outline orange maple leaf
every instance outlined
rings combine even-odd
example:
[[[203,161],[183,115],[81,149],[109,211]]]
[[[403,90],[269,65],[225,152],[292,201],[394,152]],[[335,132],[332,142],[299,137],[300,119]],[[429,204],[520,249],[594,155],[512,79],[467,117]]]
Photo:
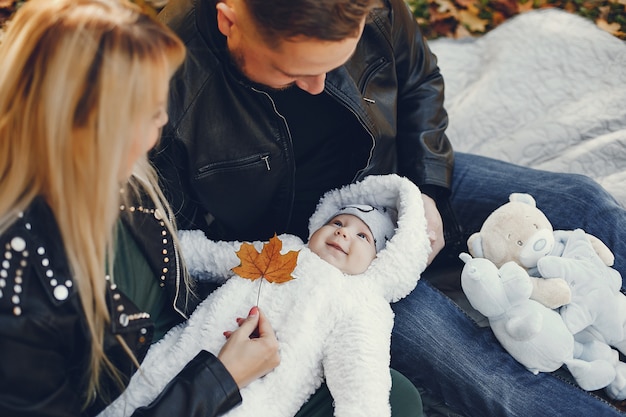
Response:
[[[279,253],[282,249],[282,241],[275,235],[268,242],[264,244],[260,254],[251,243],[243,243],[239,251],[235,252],[241,261],[240,265],[232,269],[239,277],[255,280],[259,278],[265,278],[268,282],[275,283],[283,283],[293,279],[291,274],[296,267],[298,251],[290,251],[284,254]]]

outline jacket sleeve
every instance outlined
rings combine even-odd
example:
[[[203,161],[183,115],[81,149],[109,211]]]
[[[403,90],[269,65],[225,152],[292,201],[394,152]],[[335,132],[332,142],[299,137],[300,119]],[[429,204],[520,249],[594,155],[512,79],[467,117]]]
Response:
[[[420,30],[414,17],[403,0],[389,0],[392,7],[391,16],[391,40],[394,51],[398,86],[397,116],[398,122],[397,142],[400,174],[406,176],[436,200],[447,196],[451,181],[453,162],[453,150],[445,133],[448,123],[448,117],[444,107],[444,81],[438,67],[436,57],[429,48]]]
[[[448,125],[448,116],[444,106],[444,80],[437,63],[437,59],[430,49],[413,15],[404,0],[389,0],[392,7],[391,20],[391,37],[396,63],[396,74],[398,79],[397,124],[398,173],[409,178],[420,187],[421,192],[431,197],[436,203],[444,224],[444,236],[447,245],[464,240],[461,229],[449,200],[454,162],[454,151],[445,131]]]
[[[63,417],[80,416],[83,399],[80,391],[76,389],[77,368],[83,368],[85,364],[80,362],[81,356],[72,351],[77,336],[72,329],[81,327],[75,315],[51,314],[34,316],[28,313],[28,305],[22,306],[22,315],[16,316],[8,308],[7,297],[1,297],[0,302],[0,384],[0,416],[38,416],[36,417],[56,416]],[[39,298],[40,305],[45,305],[45,298]],[[30,302],[36,297],[28,295]],[[25,277],[23,282],[28,282],[29,278]]]
[[[242,400],[237,386],[228,372],[218,359],[207,351],[201,351],[175,378],[171,380],[159,396],[148,406],[139,408],[131,415],[135,417],[170,417],[176,415],[192,417],[206,417],[219,416],[239,404]]]

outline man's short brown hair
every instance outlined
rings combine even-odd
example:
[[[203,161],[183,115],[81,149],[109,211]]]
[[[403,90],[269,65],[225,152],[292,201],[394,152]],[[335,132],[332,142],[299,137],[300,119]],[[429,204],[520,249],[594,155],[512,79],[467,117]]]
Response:
[[[363,20],[376,5],[380,4],[380,0],[244,0],[250,14],[256,25],[256,29],[268,44],[276,44],[282,40],[302,37],[327,41],[338,41],[357,35],[360,25]]]

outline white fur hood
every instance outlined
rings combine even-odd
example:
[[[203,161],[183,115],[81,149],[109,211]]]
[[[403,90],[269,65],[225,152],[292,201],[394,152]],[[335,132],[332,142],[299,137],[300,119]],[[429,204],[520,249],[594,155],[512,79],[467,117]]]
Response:
[[[369,176],[360,182],[327,192],[320,201],[309,222],[309,236],[328,221],[340,208],[348,204],[364,204],[396,208],[398,215],[397,227],[395,233],[364,273],[354,276],[354,279],[367,281],[381,288],[376,293],[381,294],[388,302],[394,302],[408,295],[417,284],[416,270],[423,271],[427,265],[427,259],[431,249],[427,234],[423,203],[419,189],[409,179],[393,174],[377,176]]]

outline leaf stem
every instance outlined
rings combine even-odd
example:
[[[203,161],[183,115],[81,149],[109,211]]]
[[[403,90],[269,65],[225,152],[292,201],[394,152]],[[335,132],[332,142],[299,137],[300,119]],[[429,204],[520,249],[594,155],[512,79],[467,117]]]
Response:
[[[260,294],[261,290],[261,286],[264,279],[262,276],[260,280],[259,287],[257,297],[256,307],[260,306],[259,305]]]

